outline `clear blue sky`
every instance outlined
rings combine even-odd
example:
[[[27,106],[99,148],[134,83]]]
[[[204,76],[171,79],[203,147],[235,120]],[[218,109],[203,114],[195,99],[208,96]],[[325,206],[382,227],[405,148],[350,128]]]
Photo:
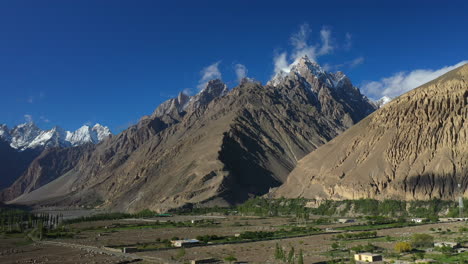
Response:
[[[329,38],[332,49],[316,59],[320,64],[344,71],[356,85],[361,86],[371,81],[378,81],[402,71],[406,73],[419,69],[436,70],[468,59],[468,1],[387,1],[387,5],[379,1],[229,1],[155,1],[24,1],[17,0],[0,2],[0,122],[12,126],[25,121],[24,115],[30,115],[42,129],[57,125],[72,131],[87,122],[107,125],[115,132],[119,132],[142,116],[150,113],[161,103],[184,89],[197,90],[203,68],[217,62],[224,81],[232,88],[237,84],[234,65],[240,63],[248,69],[248,76],[266,83],[274,72],[273,57],[284,52],[292,55],[291,37],[300,30],[301,25],[308,24],[310,31],[308,44],[321,46],[320,31],[326,29],[330,34]]]

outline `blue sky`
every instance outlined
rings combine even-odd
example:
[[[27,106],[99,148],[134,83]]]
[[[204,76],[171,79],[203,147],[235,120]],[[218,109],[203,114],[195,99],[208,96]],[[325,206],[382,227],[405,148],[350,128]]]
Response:
[[[58,125],[71,131],[86,123],[102,123],[117,133],[143,116],[151,113],[159,104],[183,90],[195,91],[207,78],[221,75],[230,88],[237,86],[237,73],[247,72],[247,76],[266,83],[275,71],[275,64],[288,63],[299,53],[311,54],[323,66],[333,71],[342,70],[370,97],[377,98],[383,95],[396,95],[427,79],[442,73],[468,59],[468,1],[348,1],[209,1],[141,1],[17,1],[0,2],[0,122],[12,126],[30,117],[43,129]]]

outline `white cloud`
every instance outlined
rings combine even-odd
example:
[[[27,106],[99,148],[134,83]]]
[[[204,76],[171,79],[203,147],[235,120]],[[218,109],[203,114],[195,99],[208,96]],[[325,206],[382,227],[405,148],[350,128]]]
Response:
[[[33,118],[32,115],[28,114],[25,114],[24,117],[27,123],[29,123],[33,122]]]
[[[360,56],[362,57],[357,57],[357,58],[353,60],[348,63],[349,67],[353,68],[363,63],[364,61],[364,57]]]
[[[292,35],[290,39],[291,44],[293,47],[293,52],[291,56],[291,58],[293,61],[297,59],[306,55],[312,60],[316,60],[316,51],[317,47],[309,44],[308,41],[311,31],[310,27],[307,23],[300,25],[299,31],[293,34]]]
[[[189,88],[185,88],[182,92],[183,93],[186,95],[190,96],[194,94],[193,89]]]
[[[382,78],[380,81],[373,81],[365,82],[362,88],[363,92],[371,98],[378,99],[384,96],[392,97],[396,97],[411,90],[440,76],[446,73],[467,63],[468,61],[463,61],[451,66],[446,66],[436,70],[420,69],[414,70],[410,72],[399,72],[389,77]]]
[[[322,45],[320,49],[317,54],[319,56],[328,54],[332,52],[334,48],[332,45],[331,34],[331,30],[323,28],[322,29],[320,32],[320,34]]]
[[[44,116],[40,116],[40,120],[41,120],[46,123],[49,123],[51,121]]]
[[[275,54],[274,59],[274,70],[275,74],[276,74],[283,71],[284,72],[289,72],[290,68],[289,69],[289,64],[287,60],[287,53],[285,52],[281,53],[279,53]]]
[[[208,81],[215,79],[221,79],[222,76],[220,70],[219,72],[219,67],[220,61],[218,61],[204,68],[201,72],[202,78],[201,78],[197,87],[200,91],[201,90],[205,88]]]
[[[325,64],[321,67],[326,71],[338,70],[346,67],[347,68],[353,68],[363,63],[364,63],[365,58],[361,56],[349,61],[347,61],[343,63],[335,65]]]
[[[248,70],[247,69],[245,65],[241,64],[236,64],[234,67],[237,78],[238,81],[240,82],[243,78],[247,77]]]
[[[307,55],[311,61],[316,61],[318,57],[329,54],[334,50],[332,39],[332,31],[324,27],[320,30],[320,42],[313,44],[309,43],[309,37],[311,33],[310,27],[307,23],[300,25],[299,31],[291,35],[290,39],[290,43],[292,46],[292,50],[290,51],[290,55],[288,58],[288,52],[275,53],[274,58],[274,70],[275,74],[281,72],[289,72],[290,68],[295,61],[303,56]]]
[[[344,49],[346,50],[350,50],[352,46],[352,36],[351,34],[347,32],[345,35],[345,40]]]

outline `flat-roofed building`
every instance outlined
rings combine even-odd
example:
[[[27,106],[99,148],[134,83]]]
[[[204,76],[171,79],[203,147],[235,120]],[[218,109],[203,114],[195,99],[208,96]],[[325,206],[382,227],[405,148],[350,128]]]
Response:
[[[381,263],[383,260],[382,255],[378,254],[370,253],[359,253],[354,255],[354,259],[359,262],[370,263]]]
[[[181,240],[172,240],[171,242],[172,246],[177,247],[187,247],[194,246],[200,244],[200,241],[196,239],[185,239]]]

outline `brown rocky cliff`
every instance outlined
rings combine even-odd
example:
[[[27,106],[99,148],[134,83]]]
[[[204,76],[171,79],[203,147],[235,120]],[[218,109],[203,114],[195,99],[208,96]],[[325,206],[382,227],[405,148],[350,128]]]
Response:
[[[302,159],[289,176],[287,182],[271,195],[278,197],[300,197],[324,199],[390,198],[395,199],[429,199],[433,198],[452,199],[460,193],[456,185],[460,184],[462,192],[467,196],[468,178],[468,67],[467,64],[397,98],[339,136]]]

